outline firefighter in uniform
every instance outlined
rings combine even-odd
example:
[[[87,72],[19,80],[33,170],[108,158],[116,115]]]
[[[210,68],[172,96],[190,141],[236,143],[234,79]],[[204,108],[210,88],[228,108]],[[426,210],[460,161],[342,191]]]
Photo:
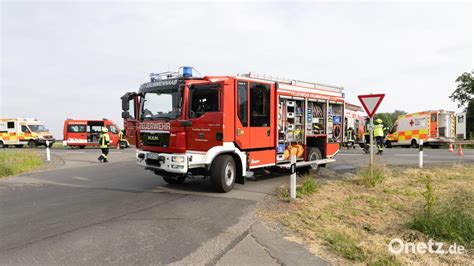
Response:
[[[355,135],[354,131],[352,127],[351,127],[346,131],[347,147],[348,148],[355,148]]]
[[[377,154],[381,155],[383,154],[384,146],[384,130],[383,121],[380,119],[376,119],[376,123],[374,126],[374,137],[375,137],[378,149],[378,150]]]
[[[121,149],[122,144],[124,148],[126,145],[123,145],[123,143],[124,141],[124,129],[123,129],[119,132],[118,136],[119,140],[117,147],[117,149]]]
[[[369,153],[370,143],[370,120],[368,117],[365,122],[364,129],[364,134],[365,144],[364,151],[367,153]]]
[[[104,163],[108,162],[108,160],[107,156],[109,152],[109,149],[110,137],[108,134],[108,130],[106,127],[102,127],[99,139],[99,146],[102,152],[102,153],[98,158],[99,161]]]

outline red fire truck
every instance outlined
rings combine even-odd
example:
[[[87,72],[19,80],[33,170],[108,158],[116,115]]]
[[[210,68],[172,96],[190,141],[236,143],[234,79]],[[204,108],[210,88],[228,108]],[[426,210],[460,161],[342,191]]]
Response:
[[[297,158],[296,168],[307,170],[315,170],[334,160],[344,136],[344,97],[343,88],[339,87],[293,80],[283,80],[251,73],[237,76],[214,76],[192,77],[192,68],[184,67],[182,72],[151,74],[151,81],[141,85],[138,92],[130,92],[122,96],[122,108],[127,140],[132,143],[136,140],[137,151],[136,158],[139,165],[160,175],[166,182],[174,184],[182,183],[188,176],[199,175],[210,176],[211,183],[218,192],[229,192],[235,183],[244,183],[246,176],[251,176],[256,169],[276,166],[286,168],[290,167],[290,154],[296,154]]]
[[[118,134],[120,130],[114,122],[105,118],[101,120],[82,120],[68,119],[64,121],[63,136],[63,146],[68,146],[76,148],[84,148],[87,146],[98,146],[99,137],[102,127],[107,127],[110,138],[110,142],[111,146],[116,146],[118,143]]]

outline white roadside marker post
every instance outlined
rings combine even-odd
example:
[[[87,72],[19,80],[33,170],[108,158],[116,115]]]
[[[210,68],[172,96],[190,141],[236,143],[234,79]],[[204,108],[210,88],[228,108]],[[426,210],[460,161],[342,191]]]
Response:
[[[423,140],[420,140],[419,143],[419,168],[423,168]]]
[[[290,199],[292,200],[296,199],[296,155],[291,155],[291,166],[290,187]]]
[[[371,117],[370,120],[370,163],[369,165],[371,169],[374,159],[374,139],[373,134],[374,130],[373,117]]]
[[[50,161],[50,147],[49,142],[50,141],[46,140],[46,161]]]

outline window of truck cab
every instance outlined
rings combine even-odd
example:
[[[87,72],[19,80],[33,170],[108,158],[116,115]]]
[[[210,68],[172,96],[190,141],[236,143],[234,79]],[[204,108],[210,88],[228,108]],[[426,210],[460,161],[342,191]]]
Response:
[[[21,131],[24,133],[31,133],[30,129],[25,125],[21,125]]]
[[[113,125],[108,125],[106,126],[109,132],[113,134],[117,134],[118,132],[117,128]]]
[[[219,84],[206,84],[204,85],[196,85],[190,86],[189,93],[189,111],[188,115],[190,119],[197,118],[201,117],[203,114],[213,112],[218,112],[221,110],[220,106],[221,92],[221,88]]]
[[[175,119],[179,117],[181,113],[182,101],[182,87],[176,89],[160,90],[152,91],[144,93],[141,99],[141,110],[140,119],[143,120],[170,119]]]
[[[250,127],[270,127],[270,85],[268,84],[250,82]]]

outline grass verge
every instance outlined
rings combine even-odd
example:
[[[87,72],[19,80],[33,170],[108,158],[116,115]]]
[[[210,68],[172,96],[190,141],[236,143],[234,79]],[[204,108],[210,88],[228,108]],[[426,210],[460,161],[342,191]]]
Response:
[[[12,175],[16,175],[25,172],[34,170],[40,167],[43,163],[42,159],[36,152],[32,151],[0,151],[0,177],[4,177]]]
[[[301,184],[297,185],[296,190],[296,197],[299,198],[309,195],[317,191],[320,186],[320,185],[313,176],[309,175],[305,175]],[[279,189],[278,198],[283,201],[290,201],[290,189],[288,186],[284,186]]]
[[[473,233],[474,201],[474,165],[455,164],[422,169],[394,167],[381,169],[380,174],[375,174],[373,180],[367,177],[367,171],[362,170],[355,175],[348,174],[342,179],[322,183],[315,192],[290,203],[270,198],[259,206],[257,214],[259,219],[276,227],[285,229],[293,240],[305,244],[312,253],[336,264],[349,264],[358,263],[376,265],[411,264],[468,264],[474,261]],[[395,238],[401,239],[407,243],[427,242],[430,238],[448,244],[461,244],[467,249],[466,253],[445,255],[431,254],[392,254],[388,249],[388,243]]]
[[[355,181],[359,184],[363,185],[367,187],[374,187],[378,184],[382,183],[384,179],[385,173],[384,175],[384,170],[381,166],[374,165],[371,169],[370,167],[359,170],[357,176],[359,177]]]

